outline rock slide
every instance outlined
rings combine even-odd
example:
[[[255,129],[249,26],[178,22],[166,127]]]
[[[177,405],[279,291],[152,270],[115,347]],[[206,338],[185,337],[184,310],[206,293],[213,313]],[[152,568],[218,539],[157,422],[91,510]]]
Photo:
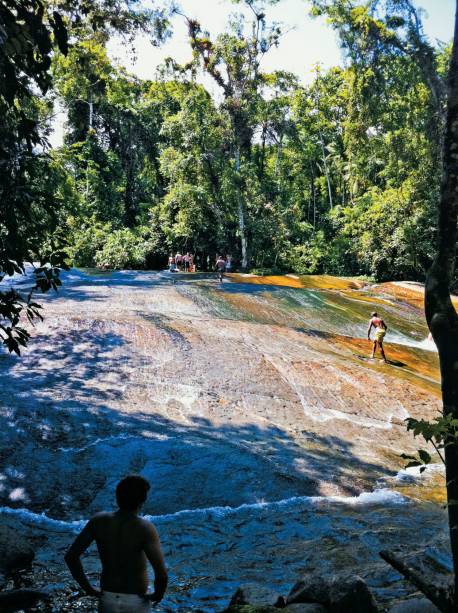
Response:
[[[75,589],[62,564],[62,555],[76,531],[93,512],[113,506],[113,488],[123,475],[137,471],[152,481],[152,493],[144,511],[156,520],[173,577],[168,597],[156,611],[222,611],[239,583],[267,581],[281,593],[301,574],[312,568],[330,572],[352,567],[368,581],[382,606],[413,590],[377,558],[377,551],[403,541],[416,547],[428,546],[431,557],[447,559],[445,524],[442,475],[439,466],[423,479],[411,471],[404,472],[399,454],[413,452],[418,446],[404,428],[406,417],[432,417],[440,407],[437,354],[425,342],[427,332],[420,308],[419,289],[388,284],[369,288],[359,281],[324,277],[261,277],[229,275],[221,286],[211,277],[129,272],[98,274],[73,270],[65,274],[63,291],[45,298],[45,321],[36,327],[32,342],[21,359],[1,353],[0,426],[0,497],[2,524],[27,536],[37,552],[32,570],[17,576],[8,587],[50,587],[56,611],[94,611],[94,602],[76,597]],[[391,365],[368,359],[367,320],[376,308],[390,325],[385,347]],[[92,549],[85,560],[94,577],[99,569]]]

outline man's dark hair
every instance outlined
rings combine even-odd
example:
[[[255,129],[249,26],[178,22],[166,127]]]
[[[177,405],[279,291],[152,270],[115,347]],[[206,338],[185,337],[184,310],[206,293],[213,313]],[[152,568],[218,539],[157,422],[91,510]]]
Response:
[[[150,485],[148,481],[142,477],[137,475],[129,475],[119,482],[116,488],[116,498],[118,505],[121,510],[131,511],[135,510],[146,501],[148,491],[150,490]]]
[[[376,317],[377,316],[377,312],[375,310],[373,313],[372,311],[371,317]]]

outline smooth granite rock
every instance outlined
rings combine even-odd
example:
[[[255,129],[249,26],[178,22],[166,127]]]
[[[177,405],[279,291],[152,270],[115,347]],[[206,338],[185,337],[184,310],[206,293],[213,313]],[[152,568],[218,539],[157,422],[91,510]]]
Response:
[[[432,603],[428,599],[424,598],[414,598],[397,604],[392,607],[389,611],[389,613],[440,613],[439,609]]]
[[[34,558],[34,551],[28,540],[15,530],[3,524],[0,528],[0,575],[6,575],[16,570],[29,567]]]

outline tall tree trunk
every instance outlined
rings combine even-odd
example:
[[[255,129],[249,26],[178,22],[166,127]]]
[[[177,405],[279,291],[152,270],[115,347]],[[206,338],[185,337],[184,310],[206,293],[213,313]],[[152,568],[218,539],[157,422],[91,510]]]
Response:
[[[263,125],[261,141],[261,150],[260,173],[260,181],[262,185],[264,183],[265,161],[265,154],[266,144],[267,132],[266,125]]]
[[[277,181],[281,180],[281,173],[280,175],[283,149],[283,137],[284,136],[280,135],[277,145],[277,154],[276,161],[275,172],[277,179]]]
[[[333,209],[333,203],[331,186],[329,168],[327,163],[325,147],[323,137],[321,131],[319,133],[321,146],[322,150],[323,161],[328,192],[328,196],[330,209]]]
[[[313,230],[315,234],[316,224],[316,199],[315,182],[315,178],[312,164],[310,162],[311,184],[311,192],[313,203]]]
[[[239,229],[240,233],[242,258],[241,267],[244,272],[248,267],[248,242],[246,232],[245,213],[244,200],[241,192],[242,188],[241,179],[241,163],[240,146],[237,144],[235,152],[235,162],[237,177],[237,188],[238,210]]]
[[[93,128],[93,104],[92,89],[90,89],[89,96],[89,100],[88,104],[89,110],[89,130],[92,130]]]
[[[443,172],[439,210],[437,255],[427,276],[425,294],[425,311],[428,324],[439,352],[444,413],[458,419],[458,316],[450,296],[450,289],[454,276],[456,253],[458,203],[458,0],[456,4],[455,31],[448,85],[448,102],[446,126],[443,147]],[[450,536],[455,576],[455,610],[458,604],[458,446],[455,442],[445,447],[446,474]]]

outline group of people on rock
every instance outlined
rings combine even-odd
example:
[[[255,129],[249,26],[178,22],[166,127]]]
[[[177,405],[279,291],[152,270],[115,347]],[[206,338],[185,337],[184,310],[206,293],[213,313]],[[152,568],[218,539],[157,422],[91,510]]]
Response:
[[[189,252],[183,255],[178,252],[175,254],[170,254],[168,262],[168,267],[170,272],[195,272],[196,268],[194,259],[194,255]],[[222,283],[223,273],[232,271],[232,256],[228,254],[227,256],[217,255],[214,267],[218,274],[219,279]]]
[[[178,252],[174,256],[172,253],[169,257],[169,268],[170,272],[182,272],[180,271],[189,272],[195,272],[194,255],[189,253],[189,252],[183,255]]]

